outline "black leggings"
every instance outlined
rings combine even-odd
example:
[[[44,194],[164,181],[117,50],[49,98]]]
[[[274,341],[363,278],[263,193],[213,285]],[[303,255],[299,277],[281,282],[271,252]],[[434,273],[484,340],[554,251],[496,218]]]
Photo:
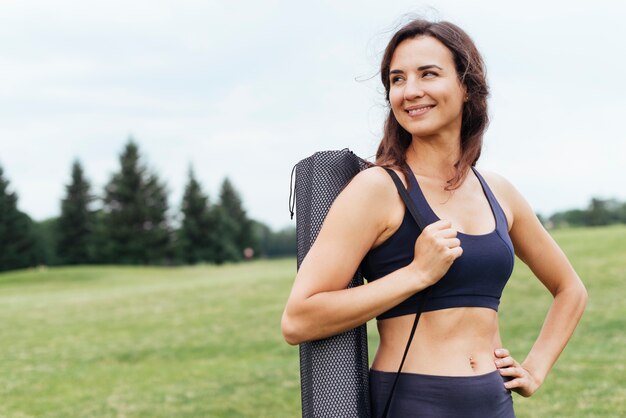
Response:
[[[396,387],[387,418],[401,417],[406,418],[414,417],[453,418],[515,418],[511,391],[504,387],[504,382],[511,378],[501,376],[499,370],[476,376],[443,376],[402,372]],[[396,373],[370,369],[370,398],[373,418],[378,418],[382,416]]]

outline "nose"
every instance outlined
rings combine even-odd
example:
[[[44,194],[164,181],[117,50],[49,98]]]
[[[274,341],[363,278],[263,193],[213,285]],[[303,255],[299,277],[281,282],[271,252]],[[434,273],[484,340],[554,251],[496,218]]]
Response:
[[[404,95],[405,100],[410,101],[424,96],[424,91],[419,81],[414,78],[416,77],[410,77],[405,84]]]

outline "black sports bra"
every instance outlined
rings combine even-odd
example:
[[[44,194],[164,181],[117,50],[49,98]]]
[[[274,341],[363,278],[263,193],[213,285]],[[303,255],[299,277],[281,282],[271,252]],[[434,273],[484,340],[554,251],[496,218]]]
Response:
[[[422,311],[431,311],[455,307],[485,307],[498,310],[501,294],[512,272],[514,264],[514,249],[508,233],[508,224],[505,214],[485,181],[473,166],[473,171],[479,180],[490,205],[496,224],[495,229],[489,233],[480,235],[473,235],[457,232],[464,253],[453,262],[446,274],[431,287],[430,296],[424,303]],[[409,264],[414,259],[414,246],[420,230],[406,207],[402,223],[396,232],[379,246],[369,251],[361,262],[361,270],[366,279],[371,282]],[[409,180],[411,184],[409,195],[418,210],[428,225],[439,220],[427,202],[413,173],[409,167]],[[425,292],[420,291],[399,304],[378,316],[378,320],[415,313]]]

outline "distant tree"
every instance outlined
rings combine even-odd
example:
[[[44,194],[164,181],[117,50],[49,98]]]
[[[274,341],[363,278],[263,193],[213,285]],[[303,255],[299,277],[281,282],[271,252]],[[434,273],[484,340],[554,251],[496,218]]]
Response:
[[[248,227],[250,231],[250,239],[248,247],[253,249],[254,257],[268,257],[266,252],[263,244],[267,237],[267,233],[266,228],[269,228],[261,222],[253,219],[248,219],[249,223]],[[270,232],[271,235],[271,229]]]
[[[277,257],[294,256],[297,254],[296,233],[296,227],[290,226],[282,229],[276,232],[271,233],[268,245],[268,257]]]
[[[221,264],[230,261],[234,262],[239,261],[243,258],[243,250],[238,247],[236,238],[240,229],[235,220],[221,204],[211,206],[210,215],[214,222],[215,227],[213,228],[212,233],[216,240],[216,244],[214,252],[213,259],[217,264]]]
[[[613,198],[609,199],[594,198],[590,200],[587,209],[573,209],[554,213],[550,218],[551,223],[556,227],[566,226],[599,226],[620,223],[626,223],[626,203]]]
[[[268,257],[268,251],[271,244],[270,243],[272,236],[272,231],[269,226],[259,221],[253,220],[252,223],[252,230],[258,244],[258,251],[254,252],[260,257]]]
[[[588,213],[589,225],[594,226],[607,225],[619,222],[619,216],[620,204],[614,199],[606,199],[592,198],[588,208]]]
[[[110,262],[109,257],[111,253],[113,245],[108,239],[107,226],[107,214],[102,207],[93,212],[94,218],[94,226],[92,236],[93,251],[92,258],[92,262],[101,264]]]
[[[579,209],[570,210],[554,213],[550,218],[551,222],[555,227],[572,226],[583,226],[588,225],[588,220],[589,216],[587,211]]]
[[[606,225],[608,222],[608,214],[605,206],[605,202],[601,199],[593,198],[590,203],[588,208],[589,218],[589,224],[593,226]]]
[[[622,202],[617,211],[618,215],[619,216],[617,216],[620,223],[626,223],[626,202]]]
[[[61,263],[57,255],[57,247],[58,237],[57,238],[59,217],[52,217],[39,222],[34,222],[33,225],[36,237],[37,237],[37,246],[38,259],[41,259],[40,264],[51,265],[59,265]]]
[[[216,220],[216,224],[222,229],[218,235],[219,239],[217,244],[218,248],[218,262],[223,261],[236,261],[243,258],[243,253],[246,248],[259,249],[259,244],[257,238],[254,233],[252,220],[248,218],[240,197],[230,180],[226,177],[223,181],[221,186],[219,195],[220,199],[219,203],[213,212]],[[238,251],[239,255],[235,256]]]
[[[224,215],[229,217],[233,222],[232,238],[235,246],[243,254],[244,248],[253,248],[258,246],[252,228],[252,221],[248,217],[242,203],[241,197],[227,176],[222,183],[220,190],[220,201],[219,205],[224,209]]]
[[[614,224],[622,222],[622,212],[624,204],[618,200],[614,198],[609,199],[605,200],[605,205],[606,209],[609,213],[609,223]]]
[[[293,256],[297,256],[296,233],[296,229],[292,226],[287,227],[275,232],[268,226],[258,221],[253,221],[253,231],[257,238],[259,247],[258,255],[266,258]]]
[[[168,214],[169,207],[166,187],[164,183],[160,181],[157,174],[153,173],[148,176],[145,189],[145,197],[146,219],[144,225],[145,241],[147,245],[147,263],[171,264],[173,254],[171,244],[172,232],[169,225]]]
[[[207,262],[215,261],[215,249],[214,234],[215,223],[212,214],[209,210],[209,197],[203,193],[201,186],[196,179],[192,168],[190,168],[188,175],[188,182],[185,188],[184,194],[181,206],[181,212],[183,217],[181,226],[178,236],[178,244],[179,256],[182,261],[189,264],[194,264],[203,261]]]
[[[120,156],[121,171],[115,174],[105,188],[103,227],[106,238],[102,254],[107,261],[125,264],[159,264],[169,262],[171,256],[170,233],[167,216],[168,206],[166,189],[155,173],[150,173],[141,162],[137,144],[131,138]]]
[[[57,240],[57,253],[60,264],[85,264],[91,262],[94,257],[93,243],[94,215],[90,205],[96,199],[90,192],[90,184],[85,177],[80,161],[76,160],[72,166],[72,179],[70,184],[66,186],[66,195],[61,204],[61,214],[58,220]]]
[[[9,181],[4,178],[4,172],[0,165],[0,271],[16,269],[34,266],[38,264],[40,260],[36,245],[36,238],[32,220],[28,216],[17,209],[18,197],[16,193],[9,191]]]

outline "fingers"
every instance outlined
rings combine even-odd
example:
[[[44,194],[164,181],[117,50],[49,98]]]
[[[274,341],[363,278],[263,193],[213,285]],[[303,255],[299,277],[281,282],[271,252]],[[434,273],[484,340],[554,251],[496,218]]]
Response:
[[[520,377],[524,375],[522,370],[518,367],[512,366],[513,367],[501,368],[499,370],[501,375],[504,376],[511,376]]]
[[[500,375],[509,378],[504,384],[505,388],[510,389],[522,387],[527,387],[526,376],[522,367],[516,364],[516,362],[510,357],[504,358],[506,359],[496,361],[496,364],[499,364],[499,369]]]
[[[443,241],[446,246],[450,248],[459,247],[461,244],[460,240],[457,238],[448,238]]]
[[[508,381],[504,383],[505,388],[509,389],[513,389],[518,388],[525,386],[525,384],[522,378],[520,377],[513,379]]]
[[[445,238],[449,238],[456,237],[457,231],[453,229],[450,221],[446,220],[439,220],[427,226],[425,229],[433,229],[433,232],[437,235]]]
[[[528,379],[525,371],[517,361],[512,357],[507,349],[499,348],[494,351],[497,358],[494,362],[499,371],[501,376],[504,376],[510,378],[504,382],[505,389],[514,389],[524,396],[528,396]]]
[[[449,250],[453,259],[455,259],[461,256],[463,252],[463,251],[462,247],[458,246],[457,247],[451,248]]]
[[[425,264],[418,267],[432,272],[431,276],[435,282],[442,277],[456,259],[462,255],[461,241],[457,237],[457,232],[451,228],[451,222],[443,219],[426,226],[417,239],[415,245],[415,259]]]
[[[446,220],[437,221],[443,229],[439,230],[434,234],[440,238],[440,242],[449,249],[450,255],[453,260],[461,256],[463,252],[460,239],[457,236],[457,231],[451,228],[451,222]]]
[[[496,358],[494,361],[501,375],[507,378],[504,383],[505,388],[508,389],[513,390],[522,396],[527,397],[532,395],[540,385],[526,369],[512,357],[507,349],[501,348],[494,350]]]
[[[438,238],[442,238],[447,241],[457,243],[454,247],[460,245],[460,241],[457,237],[457,231],[451,227],[451,222],[446,220],[440,220],[436,222],[427,226],[425,229],[429,228],[432,229],[432,235]]]
[[[509,390],[513,390],[522,396],[527,397],[531,396],[535,392],[537,388],[533,387],[528,377],[524,375],[522,375],[515,378],[512,378],[504,383],[505,388]]]
[[[503,358],[495,360],[495,363],[497,367],[504,367],[517,366],[517,364],[515,360],[510,356],[508,356]]]
[[[499,348],[495,350],[495,353],[496,357],[506,357],[510,355],[508,350],[504,348]]]
[[[501,375],[506,376],[518,376],[520,371],[517,366],[519,366],[512,356],[510,356],[508,350],[501,348],[495,350],[495,354],[498,358],[494,362],[496,366],[500,371]]]
[[[443,246],[451,249],[456,247],[460,247],[461,243],[460,239],[457,236],[457,231],[451,228],[451,222],[446,220],[440,220],[427,226],[424,230],[427,234],[433,237],[439,244]],[[455,255],[456,253],[459,251],[455,251]]]

